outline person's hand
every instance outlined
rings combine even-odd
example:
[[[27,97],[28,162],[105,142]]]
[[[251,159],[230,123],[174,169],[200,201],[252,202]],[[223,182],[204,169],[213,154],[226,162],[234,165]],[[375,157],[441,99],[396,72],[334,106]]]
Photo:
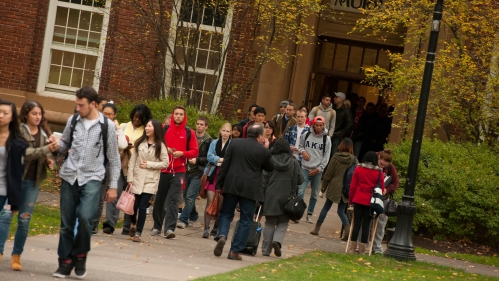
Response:
[[[142,160],[140,164],[139,163],[139,168],[144,169],[148,168],[147,167],[147,161],[146,160]]]
[[[306,151],[303,151],[302,154],[303,158],[305,161],[309,161],[310,159],[310,157]]]
[[[53,134],[48,138],[47,139],[47,144],[49,144],[57,141],[56,140],[56,139],[54,135]]]
[[[188,160],[190,164],[195,165],[196,163],[196,158],[191,158]]]
[[[106,193],[105,198],[104,200],[109,203],[110,203],[114,202],[117,198],[117,189],[115,188],[109,188]]]
[[[224,159],[225,158],[218,158],[220,159],[216,162],[221,163],[222,163]]]
[[[50,151],[52,152],[56,152],[59,147],[59,142],[55,141],[53,142],[51,142],[48,146]]]
[[[298,151],[299,149],[293,146],[290,146],[291,151]]]
[[[387,189],[385,189],[382,194],[382,195],[386,195],[387,191]]]
[[[133,144],[129,143],[128,146],[123,150],[129,150],[133,148],[134,147]]]
[[[316,167],[315,169],[311,170],[308,175],[309,176],[311,177],[314,176],[319,173],[319,171]]]
[[[46,158],[46,163],[50,170],[53,170],[54,168],[55,161],[47,157]]]
[[[174,158],[179,158],[183,156],[185,154],[181,151],[175,151],[172,153]]]
[[[115,120],[113,121],[115,126],[116,126],[116,130],[117,130],[121,127],[120,126],[117,120]]]
[[[167,147],[167,150],[169,154],[173,154],[173,153],[175,149],[173,148],[171,148]]]
[[[319,193],[319,197],[323,198],[324,194],[321,190]]]

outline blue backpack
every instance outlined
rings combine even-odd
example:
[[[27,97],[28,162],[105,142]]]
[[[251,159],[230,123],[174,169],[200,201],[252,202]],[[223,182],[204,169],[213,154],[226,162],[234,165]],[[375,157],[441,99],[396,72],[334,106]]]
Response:
[[[343,190],[342,188],[343,195],[347,198],[349,198],[349,194],[350,186],[354,172],[357,166],[356,161],[356,157],[354,157],[351,165],[347,170],[345,173],[344,177]]]

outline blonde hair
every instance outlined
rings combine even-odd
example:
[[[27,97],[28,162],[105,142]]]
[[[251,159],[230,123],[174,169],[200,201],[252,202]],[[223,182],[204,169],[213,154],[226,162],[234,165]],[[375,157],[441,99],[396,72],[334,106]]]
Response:
[[[226,123],[224,123],[221,127],[219,131],[219,138],[221,139],[222,137],[221,132],[224,127],[228,127],[228,128],[231,133],[229,136],[229,139],[232,139],[232,124],[228,122]]]
[[[349,100],[345,100],[343,103],[346,108],[349,109],[351,108],[351,102]]]
[[[392,161],[392,150],[388,148],[385,149],[379,153],[379,157],[385,161],[389,163],[393,162]]]

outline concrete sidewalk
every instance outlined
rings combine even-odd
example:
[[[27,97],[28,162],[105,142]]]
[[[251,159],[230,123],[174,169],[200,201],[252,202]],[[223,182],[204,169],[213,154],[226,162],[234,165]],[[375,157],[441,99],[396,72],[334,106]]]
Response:
[[[175,231],[177,237],[171,241],[160,236],[151,237],[146,230],[141,244],[132,242],[130,237],[121,235],[121,230],[117,229],[113,235],[106,235],[101,232],[92,237],[92,250],[89,254],[87,265],[88,272],[86,280],[190,280],[204,276],[227,272],[254,264],[273,261],[280,259],[276,257],[262,257],[260,247],[255,257],[243,255],[243,261],[234,261],[226,259],[231,243],[227,244],[221,257],[216,257],[212,254],[215,243],[212,237],[205,239],[201,238],[204,226],[202,216],[195,226]],[[0,265],[0,280],[54,280],[52,273],[57,269],[57,255],[58,235],[47,235],[28,238],[22,258],[23,272],[14,272],[10,270],[10,253],[13,246],[12,241],[7,242],[4,260]],[[290,223],[287,235],[284,241],[281,258],[286,258],[313,250],[318,250],[344,253],[346,243],[338,239],[341,223],[336,213],[336,205],[334,205],[324,223],[319,236],[309,234],[315,225],[307,223],[302,219],[299,224]],[[466,262],[424,255],[417,255],[418,261],[424,261],[463,269],[469,272],[498,277],[499,274],[495,268]],[[58,205],[58,195],[54,194],[40,193],[39,202],[49,205]],[[319,197],[314,216],[315,222],[325,200]],[[204,210],[205,200],[196,200],[197,209],[201,216]],[[152,219],[150,214],[144,230],[152,229]],[[229,236],[231,240],[232,231],[239,216],[237,212]],[[306,194],[307,201],[309,197],[309,188]]]

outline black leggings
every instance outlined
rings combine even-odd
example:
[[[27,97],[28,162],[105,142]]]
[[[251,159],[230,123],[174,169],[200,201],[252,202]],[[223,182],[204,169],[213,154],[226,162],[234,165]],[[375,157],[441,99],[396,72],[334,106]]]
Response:
[[[354,203],[354,226],[351,238],[351,241],[357,241],[360,228],[361,228],[362,225],[361,243],[367,243],[368,239],[370,223],[372,218],[369,214],[369,212],[370,206],[361,205],[361,204]]]
[[[146,211],[147,209],[150,205],[150,200],[153,195],[154,194],[145,193],[141,193],[143,194],[135,194],[135,198],[134,209],[135,212],[134,215],[131,215],[130,218],[132,224],[136,225],[136,227],[137,235],[141,235],[145,223],[146,217]],[[138,210],[138,222],[137,219],[137,208]]]

